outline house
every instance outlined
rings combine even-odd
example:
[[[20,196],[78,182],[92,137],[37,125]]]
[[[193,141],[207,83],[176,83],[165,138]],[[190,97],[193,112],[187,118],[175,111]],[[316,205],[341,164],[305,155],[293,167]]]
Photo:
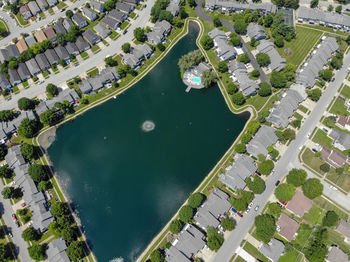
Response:
[[[194,217],[194,219],[199,226],[205,230],[209,227],[217,228],[220,224],[219,218],[229,211],[231,207],[229,200],[230,198],[228,194],[224,192],[217,188],[215,188],[213,192],[209,195],[207,199],[198,210]]]
[[[123,1],[129,4],[136,5],[138,5],[140,1],[140,0],[125,0]]]
[[[296,221],[285,214],[283,212],[280,217],[278,221],[277,220],[277,225],[280,229],[279,230],[279,234],[283,237],[290,242],[294,239],[297,234],[297,231],[299,227],[299,225]]]
[[[268,67],[271,71],[281,71],[286,65],[286,60],[280,56],[280,55],[275,48],[273,43],[271,41],[262,39],[264,40],[261,40],[258,46],[257,45],[257,49],[260,53],[264,53],[266,54],[270,57],[270,61],[271,61]]]
[[[341,128],[350,131],[350,116],[337,116],[337,120],[336,125]]]
[[[36,40],[33,35],[30,35],[26,37],[25,40],[28,46],[31,47],[35,44],[37,43]]]
[[[50,64],[46,57],[44,53],[41,53],[37,55],[36,54],[35,59],[38,65],[41,70],[41,71],[45,71],[49,69],[50,68]]]
[[[111,10],[108,14],[109,17],[116,20],[121,23],[125,21],[128,17],[126,14],[115,9]]]
[[[68,53],[73,55],[76,56],[80,53],[78,48],[75,43],[70,42],[67,42],[66,46],[65,44],[65,47]]]
[[[0,60],[2,64],[4,61],[8,61],[10,56],[9,55],[9,54],[8,50],[4,48],[5,49],[0,48]]]
[[[94,30],[98,33],[100,37],[104,39],[108,37],[110,35],[111,31],[105,27],[105,26],[101,24],[103,23],[98,23],[94,28]]]
[[[346,150],[350,148],[350,135],[337,129],[333,128],[329,135],[333,140],[333,144],[334,146],[342,151]]]
[[[337,231],[341,234],[347,239],[350,239],[350,223],[341,219],[339,221],[338,227],[337,225],[336,231]]]
[[[116,9],[118,9],[118,10],[123,12],[127,14],[131,13],[135,8],[134,6],[126,3],[121,2],[117,2],[116,5]]]
[[[289,124],[289,119],[293,116],[294,112],[298,109],[300,103],[304,101],[307,97],[307,94],[305,90],[305,86],[301,84],[292,84],[288,90],[283,93],[281,101],[277,102],[276,107],[272,108],[269,115],[266,120],[271,123],[278,128],[282,127],[286,128]]]
[[[172,28],[170,23],[168,21],[164,20],[163,20],[155,23],[155,24],[152,31],[146,34],[148,42],[154,45],[156,45],[159,43],[164,41],[166,36],[170,33],[171,29]]]
[[[14,86],[21,83],[22,82],[20,77],[16,70],[14,69],[8,69],[9,79],[10,82],[12,86]]]
[[[63,19],[62,23],[66,31],[69,32],[72,26],[74,25],[71,19],[66,17],[66,18]]]
[[[58,56],[59,58],[59,60],[65,60],[65,61],[69,59],[69,54],[65,48],[61,45],[59,45],[55,47],[54,50]]]
[[[40,9],[37,3],[35,2],[37,1],[29,1],[27,5],[31,12],[34,16],[40,13]]]
[[[166,11],[168,11],[174,16],[178,15],[180,6],[180,0],[170,0],[170,1],[166,9]]]
[[[287,209],[296,215],[296,216],[301,217],[310,210],[313,204],[313,201],[306,197],[301,190],[297,189],[291,201],[289,201],[286,207]]]
[[[120,24],[120,22],[108,16],[106,16],[100,21],[104,24],[111,29],[116,30]]]
[[[317,47],[315,51],[313,51],[311,58],[307,61],[299,71],[299,73],[296,77],[296,83],[304,85],[306,87],[313,87],[316,81],[319,76],[319,71],[323,69],[323,67],[327,65],[329,60],[332,56],[339,48],[339,46],[335,38],[331,37],[322,37],[322,42]]]
[[[58,33],[62,33],[61,34],[65,35],[67,31],[66,30],[61,22],[56,22],[54,26],[54,31],[55,29],[56,34]]]
[[[253,38],[258,41],[259,41],[266,38],[266,35],[264,30],[262,26],[256,23],[250,23],[247,28],[247,35],[248,35],[250,39],[254,39]]]
[[[274,128],[271,127],[266,125],[262,125],[257,132],[250,142],[247,145],[247,152],[253,156],[257,158],[261,154],[265,156],[269,153],[267,149],[268,147],[273,145],[278,141],[278,137],[276,136]]]
[[[221,61],[227,61],[233,59],[237,56],[237,52],[233,46],[229,45],[227,37],[224,31],[217,29],[219,28],[215,28],[207,34],[212,38],[214,43],[214,45],[215,49],[216,47],[217,55]]]
[[[133,54],[128,53],[124,55],[123,59],[123,63],[128,65],[132,68],[134,69],[138,67],[141,63],[141,61],[136,58]]]
[[[34,35],[37,41],[38,42],[40,42],[38,43],[45,41],[43,40],[47,40],[47,39],[43,31],[42,30],[38,30],[36,31],[35,31]]]
[[[1,73],[0,74],[0,88],[3,90],[9,89],[11,86],[11,85],[7,78]]]
[[[104,4],[100,2],[93,0],[91,0],[90,5],[93,10],[101,14],[104,12],[105,8],[104,9]]]
[[[238,60],[233,60],[228,66],[229,71],[232,75],[232,79],[239,85],[239,88],[243,95],[247,97],[256,94],[258,89],[259,89],[259,86],[256,81],[250,79],[246,66],[242,63],[237,61]]]
[[[260,248],[259,251],[272,262],[277,262],[278,260],[282,255],[284,251],[285,246],[284,246],[283,242],[280,241],[274,238],[270,241],[269,245],[264,243]]]
[[[350,163],[350,161],[349,157],[344,156],[343,154],[334,149],[329,149],[325,147],[323,147],[321,151],[321,155],[322,159],[332,166],[334,168],[339,168],[343,166],[344,166],[345,163]]]
[[[54,49],[47,49],[44,53],[47,59],[51,66],[54,65],[56,65],[58,62],[59,58],[56,53]]]
[[[25,63],[19,63],[18,66],[17,70],[18,74],[23,82],[24,81],[25,81],[31,78],[31,75]]]
[[[53,6],[57,5],[58,1],[56,0],[47,0],[47,2],[50,7],[55,7]]]
[[[56,34],[51,26],[49,26],[45,28],[44,31],[45,34],[48,40],[49,39],[51,41],[55,41],[56,39]]]
[[[22,53],[28,49],[28,47],[24,39],[22,38],[18,40],[16,44],[17,50],[18,48],[19,53]]]
[[[348,255],[342,251],[339,247],[335,246],[331,246],[333,247],[330,247],[330,252],[329,250],[328,256],[326,260],[328,262],[348,262],[349,260]]]
[[[67,255],[66,252],[67,247],[65,242],[62,238],[59,238],[55,239],[48,244],[47,250],[46,252],[48,260],[50,261],[69,262],[70,260]]]
[[[31,16],[32,18],[32,15],[28,6],[26,5],[22,5],[19,9],[19,11],[21,14],[23,18],[23,19],[28,20]]]
[[[13,57],[17,58],[19,55],[20,54],[18,49],[16,45],[14,44],[9,44],[6,48],[6,49],[8,52],[9,57]]]
[[[45,1],[47,0],[36,0],[37,3],[40,8],[43,12],[47,10],[49,6],[47,2]]]
[[[80,53],[87,51],[89,48],[90,50],[90,46],[86,41],[85,42],[81,36],[79,36],[76,41],[75,44],[78,48]]]
[[[129,54],[125,54],[123,58],[123,63],[126,64],[130,65],[133,69],[137,68],[142,62],[143,59],[147,59],[150,58],[153,53],[153,51],[147,44],[143,44],[141,45],[136,45]]]
[[[78,86],[82,92],[83,94],[87,94],[91,92],[92,91],[92,87],[90,83],[87,79],[85,79],[81,81],[78,85]]]
[[[255,166],[255,161],[249,156],[241,154],[237,154],[234,156],[234,160],[233,165],[227,168],[225,174],[221,174],[219,178],[219,180],[223,183],[228,187],[234,190],[240,189],[244,189],[246,185],[245,181],[247,177],[249,177],[254,174],[257,169],[256,164]]]
[[[98,16],[97,15],[97,14],[88,8],[84,6],[84,7],[81,8],[83,15],[91,21],[92,21],[96,20]]]
[[[165,258],[167,262],[174,262],[191,261],[191,258],[195,256],[198,252],[204,248],[206,244],[205,239],[205,235],[199,230],[195,226],[188,224],[186,224],[180,233],[178,239],[175,240],[170,248],[165,250]]]
[[[101,41],[101,38],[90,29],[89,29],[82,33],[83,36],[86,40],[91,46],[95,45]]]
[[[217,9],[220,9],[225,12],[228,11],[234,11],[241,12],[247,9],[253,10],[251,11],[257,10],[264,14],[275,13],[276,13],[277,9],[277,6],[269,2],[261,3],[244,2],[225,0],[207,0],[205,3],[205,10],[209,11],[213,11]]]
[[[33,58],[25,62],[26,65],[31,75],[34,76],[41,72],[40,68],[37,63],[35,59]]]
[[[87,21],[78,13],[75,13],[72,17],[73,22],[74,22],[81,28],[82,28],[88,25]],[[67,31],[69,31],[68,29]]]

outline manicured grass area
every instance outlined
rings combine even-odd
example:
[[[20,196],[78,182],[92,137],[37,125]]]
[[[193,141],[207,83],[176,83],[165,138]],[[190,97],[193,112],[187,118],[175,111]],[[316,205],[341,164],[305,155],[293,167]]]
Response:
[[[293,241],[292,239],[292,244],[296,245],[294,246],[298,246],[302,247],[307,243],[310,236],[312,232],[312,227],[304,223],[303,224],[302,223],[297,231],[297,236]]]
[[[327,133],[320,129],[318,129],[313,138],[312,141],[319,144],[319,145],[324,146],[330,148],[332,147],[332,139],[329,137],[328,137]]]
[[[16,17],[18,22],[19,22],[20,25],[25,26],[29,24],[29,22],[23,19],[22,15],[19,13],[17,13]]]
[[[302,120],[303,118],[303,116],[296,112],[295,111],[294,116],[297,120]]]
[[[51,8],[49,8],[48,11],[50,15],[53,15],[54,14],[54,10]]]
[[[110,37],[112,40],[116,40],[120,35],[115,31],[113,29],[111,35],[110,33]]]
[[[60,1],[57,5],[57,8],[61,10],[62,9],[67,7],[67,6],[64,2]]]
[[[344,101],[341,99],[337,97],[335,101],[330,110],[330,113],[338,115],[346,116],[349,115],[349,111],[348,113],[347,108],[345,105]]]
[[[14,93],[14,94],[18,94],[20,91],[18,87],[19,86],[14,86],[12,89]]]
[[[341,91],[341,94],[347,98],[350,99],[350,86],[345,85]]]
[[[277,48],[277,49],[281,56],[286,58],[287,63],[291,63],[297,66],[299,66],[315,44],[318,41],[322,34],[322,32],[310,29],[299,27],[301,26],[296,26],[296,38],[289,42],[285,41],[285,45],[281,48]],[[286,57],[284,49],[290,49],[292,53]]]
[[[296,250],[294,250],[287,252],[287,253],[279,258],[278,262],[298,262],[303,261],[303,255]]]
[[[85,52],[84,52],[80,54],[83,59],[85,60],[89,58],[89,55]]]
[[[350,34],[337,30],[339,31],[334,30],[331,28],[326,27],[318,25],[313,25],[303,24],[302,27],[306,27],[308,28],[321,30],[325,32],[329,32],[334,33],[345,36],[347,36]]]
[[[269,262],[269,259],[268,259],[256,249],[253,245],[248,242],[246,242],[245,246],[242,248],[254,257],[259,260],[265,262]]]
[[[238,256],[233,260],[233,262],[245,262],[245,260],[242,257]],[[232,261],[232,260],[231,261]]]
[[[329,211],[327,210],[332,210],[336,212],[341,219],[346,220],[348,219],[348,214],[343,211],[326,199],[321,196],[322,197],[318,197],[313,200],[314,204],[323,209]]]
[[[311,209],[310,209],[308,213],[304,214],[304,216],[303,218],[309,222],[311,224],[316,224],[321,223],[323,218],[325,214],[322,209],[314,205],[313,205]]]
[[[303,112],[306,113],[308,112],[308,109],[302,105],[300,105],[298,109]]]
[[[129,14],[129,17],[132,19],[134,19],[136,15],[133,11],[132,13]]]
[[[325,173],[319,169],[320,165],[321,165],[324,163],[320,158],[316,157],[314,153],[308,148],[303,152],[303,153],[301,157],[304,163],[317,172],[322,175]]]
[[[330,244],[334,244],[338,246],[341,250],[349,255],[350,255],[350,245],[345,242],[344,240],[344,236],[343,236],[339,233],[335,231],[330,229],[329,231],[328,229],[329,240]]]
[[[109,43],[104,39],[102,39],[102,41],[105,46],[109,46]]]
[[[99,72],[98,68],[94,68],[94,69],[87,71],[88,77],[90,78],[96,76]]]
[[[55,74],[59,73],[59,70],[57,66],[53,66],[52,69]]]
[[[120,25],[120,29],[124,30],[129,24],[129,22],[125,21]]]
[[[40,19],[45,19],[46,17],[44,13],[45,12],[42,12],[38,15],[42,18]]]
[[[99,46],[95,45],[91,47],[91,49],[93,53],[97,53],[101,50]]]
[[[44,78],[48,78],[49,76],[49,75],[48,71],[43,71],[42,74],[44,77]]]
[[[328,179],[340,187],[347,192],[349,192],[350,190],[350,179],[349,172],[346,171],[341,174],[336,173],[336,172],[333,167],[327,174],[326,177]],[[347,170],[347,167],[344,169]]]

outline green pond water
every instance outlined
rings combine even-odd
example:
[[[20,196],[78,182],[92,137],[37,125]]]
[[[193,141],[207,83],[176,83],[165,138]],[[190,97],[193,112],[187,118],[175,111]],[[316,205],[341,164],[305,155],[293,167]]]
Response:
[[[241,131],[249,115],[234,115],[228,109],[217,86],[207,90],[193,90],[189,93],[185,92],[185,87],[180,78],[177,63],[179,58],[190,51],[197,49],[195,42],[198,32],[198,25],[191,24],[190,31],[152,71],[137,84],[119,97],[89,111],[72,122],[66,124],[58,130],[56,140],[49,149],[49,155],[58,174],[60,183],[74,204],[84,227],[85,232],[93,251],[99,261],[110,261],[121,256],[126,261],[135,261],[137,257],[174,214],[189,195],[200,183],[230,146]],[[142,124],[149,120],[151,125],[145,127],[154,130],[147,132],[143,130]]]

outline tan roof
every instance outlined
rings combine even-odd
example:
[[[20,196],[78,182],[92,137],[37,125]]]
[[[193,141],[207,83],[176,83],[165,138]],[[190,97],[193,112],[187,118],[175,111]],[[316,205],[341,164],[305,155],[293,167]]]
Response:
[[[340,220],[338,225],[336,229],[337,231],[343,235],[348,238],[350,238],[350,223],[343,220]]]
[[[41,42],[48,39],[46,37],[42,30],[39,30],[35,32],[34,35],[37,40],[37,42]]]
[[[344,128],[347,126],[345,125],[350,125],[350,116],[338,116],[337,123],[340,126]]]
[[[48,39],[52,39],[56,37],[56,35],[52,27],[50,26],[44,29],[45,35],[46,35]]]
[[[305,213],[309,211],[312,206],[313,202],[313,201],[306,197],[301,190],[297,189],[295,194],[290,202],[288,202],[287,207],[287,209],[294,213],[296,215],[300,217],[302,217],[304,214]]]
[[[332,167],[337,168],[341,167],[346,163],[344,162],[348,162],[348,158],[336,150],[333,149],[331,150],[327,148],[323,147],[321,152],[321,156],[323,160],[330,164]]]
[[[284,214],[282,214],[280,218],[277,223],[277,224],[280,228],[280,230],[279,234],[289,241],[289,242],[293,240],[297,231],[299,227],[299,225],[296,221]]]
[[[328,256],[327,261],[332,262],[347,262],[349,261],[348,256],[347,254],[342,251],[342,250],[337,247],[333,246],[330,251]]]
[[[21,53],[27,50],[28,48],[28,47],[24,39],[22,37],[16,44],[17,47],[20,53]]]

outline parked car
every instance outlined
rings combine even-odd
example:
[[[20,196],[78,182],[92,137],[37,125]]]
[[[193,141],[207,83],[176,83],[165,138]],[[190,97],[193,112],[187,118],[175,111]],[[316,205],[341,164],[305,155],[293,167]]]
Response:
[[[235,213],[239,212],[233,208],[230,209]]]
[[[253,209],[256,211],[258,211],[259,207],[259,205],[258,205]]]
[[[286,206],[287,204],[287,202],[281,201],[282,204]]]
[[[280,180],[277,180],[275,184],[275,186],[278,186],[280,184]]]
[[[17,227],[20,227],[20,225],[18,221],[16,219],[15,224]]]
[[[237,212],[238,216],[243,217],[243,215],[239,212]]]
[[[312,148],[312,151],[316,153],[319,152],[314,148]]]
[[[8,234],[12,239],[13,237],[13,235],[11,231],[9,231]]]
[[[12,219],[15,221],[17,221],[17,218],[15,214],[12,214]]]
[[[330,184],[330,189],[335,190],[333,191],[337,191],[339,190],[335,187],[331,185]]]

